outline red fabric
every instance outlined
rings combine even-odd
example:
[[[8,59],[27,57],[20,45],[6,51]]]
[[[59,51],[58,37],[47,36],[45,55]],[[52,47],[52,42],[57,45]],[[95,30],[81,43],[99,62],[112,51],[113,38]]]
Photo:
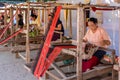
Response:
[[[91,68],[99,64],[99,59],[95,56],[92,57],[92,58],[87,61],[83,61],[82,64],[82,71],[84,72],[88,69],[93,69]]]
[[[109,11],[114,10],[116,9],[110,8],[101,8],[91,7],[94,12],[97,10],[102,10]]]

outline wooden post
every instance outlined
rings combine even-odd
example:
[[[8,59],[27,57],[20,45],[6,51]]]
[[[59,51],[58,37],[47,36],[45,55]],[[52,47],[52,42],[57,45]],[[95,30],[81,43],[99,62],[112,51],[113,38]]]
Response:
[[[118,79],[120,80],[120,71],[118,69]],[[119,25],[119,42],[120,40],[120,23]],[[120,56],[120,41],[119,43],[119,58]],[[119,69],[120,67],[120,57],[118,61],[119,65]],[[120,18],[119,16],[119,20],[120,22]],[[120,12],[120,8],[119,11]],[[120,13],[119,14],[120,17]]]
[[[96,16],[98,20],[98,24],[101,25],[103,22],[103,12],[101,11],[96,11]],[[97,3],[95,4],[102,4],[102,0],[97,0]]]
[[[10,19],[14,18],[13,17],[13,7],[10,7]],[[11,26],[11,33],[12,35],[13,31],[13,30]],[[12,27],[13,26],[13,21],[12,19],[11,25]]]
[[[12,17],[13,18],[13,7],[10,7],[10,20],[12,19],[12,23],[11,21],[11,26],[10,31],[11,35],[12,35],[14,31],[13,30],[13,26],[12,28],[13,24],[14,18],[13,20]],[[13,46],[12,42],[11,45],[12,46]],[[12,38],[11,40],[13,40]],[[7,35],[8,35],[8,34],[7,33]]]
[[[5,10],[4,21],[4,25],[7,25],[7,16],[8,18],[7,13],[7,7],[5,5]]]
[[[82,7],[78,7],[77,10],[77,72],[76,70],[77,74],[77,80],[82,80],[83,79],[82,74],[82,45],[81,47],[82,43],[82,42],[84,34],[84,9]]]
[[[18,27],[18,7],[16,7],[16,10],[17,12],[15,17],[16,21],[16,27],[14,27],[14,31],[17,31]],[[17,36],[14,38],[12,38],[16,41],[17,40]],[[15,44],[13,43],[14,46],[16,46],[16,42]]]
[[[72,11],[71,10],[69,11],[70,15],[69,13],[70,18],[70,22],[69,33],[69,37],[72,38]]]
[[[26,62],[29,63],[30,61],[30,52],[29,39],[29,20],[30,12],[29,14],[30,8],[30,3],[28,3],[28,6],[27,13],[28,11],[27,16],[27,28],[26,41]]]
[[[44,25],[45,23],[44,30],[44,34],[45,34],[47,26],[46,28],[46,23],[47,25],[46,16],[46,7],[44,7],[44,15],[43,13],[44,17]]]
[[[25,9],[25,23],[27,23],[27,19],[28,11],[29,10]],[[25,26],[26,26],[26,25],[25,24]]]
[[[17,15],[16,16],[16,30],[18,27],[18,7],[16,7],[17,14],[16,12]]]

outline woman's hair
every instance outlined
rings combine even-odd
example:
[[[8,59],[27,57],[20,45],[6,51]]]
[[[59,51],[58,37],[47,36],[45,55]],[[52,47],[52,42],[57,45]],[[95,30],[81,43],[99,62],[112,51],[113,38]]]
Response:
[[[53,18],[54,16],[54,12],[53,14],[52,12],[47,15],[50,16]]]
[[[89,22],[90,21],[94,23],[95,24],[99,23],[98,22],[97,18],[92,17],[87,21]]]
[[[20,14],[18,14],[18,17],[21,19],[24,17]]]
[[[33,14],[30,16],[36,19],[37,17],[37,15]]]

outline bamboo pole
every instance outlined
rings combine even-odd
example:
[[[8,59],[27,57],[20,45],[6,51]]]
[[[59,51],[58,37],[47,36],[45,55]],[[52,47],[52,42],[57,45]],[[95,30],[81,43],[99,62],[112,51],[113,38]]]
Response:
[[[28,10],[25,10],[25,17],[24,15],[25,19],[25,23],[27,23],[27,20]],[[25,25],[26,27],[26,24]]]
[[[62,80],[50,72],[48,71],[45,72],[55,80]]]
[[[4,21],[4,25],[7,25],[7,16],[8,18],[7,13],[7,7],[5,5],[5,10]]]
[[[18,7],[16,7],[17,15],[15,16],[16,22],[16,27],[14,27],[14,31],[17,31],[18,27]],[[17,40],[17,36],[14,38],[12,39]],[[14,45],[16,46],[16,42],[15,44],[13,42],[13,46]]]
[[[95,14],[96,12],[96,16],[98,20],[98,24],[101,25],[103,22],[103,12],[101,11],[96,11]],[[102,4],[102,0],[97,0],[97,3],[95,4]]]
[[[44,28],[44,34],[45,34],[47,26],[46,28],[46,23],[47,25],[46,16],[46,7],[44,7],[44,14],[41,14],[44,16],[44,20],[43,20],[45,25]]]
[[[72,38],[72,11],[71,10],[69,11],[70,15],[69,13],[70,18],[70,22],[69,33],[69,37]]]
[[[77,80],[82,80],[83,79],[82,74],[82,45],[81,47],[82,43],[82,42],[84,34],[84,9],[82,7],[78,7],[77,10],[77,72],[76,70],[77,74]]]
[[[28,11],[27,16],[27,28],[26,41],[26,62],[29,63],[30,61],[30,52],[29,39],[29,20],[30,12],[29,14],[30,8],[30,4],[28,2],[28,6],[27,13]]]
[[[13,17],[13,7],[10,7],[10,21]],[[13,27],[13,19],[11,22],[11,26],[10,31],[11,35],[12,35],[14,31],[12,25]],[[12,42],[11,45],[12,46],[13,46]],[[7,33],[6,35],[8,35]],[[8,28],[8,30],[9,30],[9,29]],[[13,39],[12,38],[12,40],[13,40]]]
[[[54,63],[50,65],[62,76],[60,77],[62,77],[66,79],[67,78],[62,69],[61,69]]]
[[[118,63],[119,63],[119,69],[120,69],[120,23],[119,23],[119,60],[118,60]],[[118,78],[120,80],[120,70],[118,70]],[[119,21],[120,21],[120,17],[119,17]],[[120,9],[119,9],[119,12],[120,12]],[[119,13],[119,16],[120,16],[120,13]]]

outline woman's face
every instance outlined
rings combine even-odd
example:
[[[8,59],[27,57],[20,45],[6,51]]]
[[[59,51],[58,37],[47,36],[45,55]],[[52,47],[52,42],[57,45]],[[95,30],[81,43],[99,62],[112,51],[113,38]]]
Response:
[[[53,18],[51,16],[48,16],[48,21],[49,21]]]
[[[96,24],[91,21],[88,22],[88,26],[92,31],[93,29],[93,31],[97,29],[97,24]]]
[[[31,17],[31,20],[34,21],[36,19],[33,17]]]

